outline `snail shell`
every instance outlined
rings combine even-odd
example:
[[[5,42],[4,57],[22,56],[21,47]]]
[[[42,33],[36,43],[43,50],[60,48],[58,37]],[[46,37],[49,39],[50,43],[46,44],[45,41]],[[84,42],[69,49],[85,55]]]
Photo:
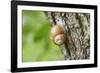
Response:
[[[65,42],[65,38],[64,31],[62,27],[63,26],[57,25],[53,26],[53,28],[51,30],[51,34],[50,38],[55,44],[60,45],[64,43]]]

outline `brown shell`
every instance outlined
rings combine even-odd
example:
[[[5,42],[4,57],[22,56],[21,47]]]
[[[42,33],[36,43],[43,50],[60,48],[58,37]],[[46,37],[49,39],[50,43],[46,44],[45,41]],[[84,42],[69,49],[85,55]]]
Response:
[[[65,41],[65,35],[64,34],[60,34],[56,36],[54,40],[54,43],[58,45],[62,45]],[[60,40],[60,42],[57,42],[57,40]]]
[[[56,36],[60,34],[64,34],[64,30],[63,30],[62,26],[58,25],[54,25],[56,26],[53,26],[51,30],[51,34],[50,38],[53,42],[55,37]]]

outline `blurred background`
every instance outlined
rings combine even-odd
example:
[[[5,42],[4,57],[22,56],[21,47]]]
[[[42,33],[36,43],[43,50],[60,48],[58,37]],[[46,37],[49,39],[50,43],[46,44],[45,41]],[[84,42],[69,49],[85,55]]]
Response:
[[[51,28],[50,23],[49,24],[46,14],[45,16],[45,12],[38,11],[34,11],[24,10],[22,12],[22,27],[23,25],[22,30],[22,61],[25,62],[41,61],[50,61],[61,60],[62,55],[61,54],[60,48],[56,45],[50,40],[50,32]]]

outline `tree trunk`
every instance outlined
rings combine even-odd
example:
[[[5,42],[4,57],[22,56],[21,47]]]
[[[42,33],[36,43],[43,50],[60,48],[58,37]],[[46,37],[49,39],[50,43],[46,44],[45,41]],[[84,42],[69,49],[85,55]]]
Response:
[[[88,13],[77,13],[65,12],[67,13],[61,12],[46,12],[46,14],[48,17],[48,19],[51,25],[52,28],[54,24],[55,25],[61,25],[63,26],[66,38],[66,42],[62,45],[58,46],[61,47],[61,50],[64,57],[63,59],[66,60],[74,60],[85,59],[89,59],[90,57],[90,14]]]

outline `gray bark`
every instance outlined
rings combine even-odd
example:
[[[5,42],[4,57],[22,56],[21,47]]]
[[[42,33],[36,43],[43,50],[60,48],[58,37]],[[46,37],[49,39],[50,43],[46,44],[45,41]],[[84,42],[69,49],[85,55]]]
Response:
[[[65,57],[62,59],[67,60],[72,60],[85,59],[89,59],[90,57],[90,14],[86,13],[77,13],[65,12],[67,13],[59,12],[46,12],[46,14],[48,17],[48,19],[51,25],[52,28],[54,24],[55,25],[59,25],[58,24],[63,26],[65,33],[66,38],[66,42],[62,45],[58,46],[61,47],[62,55]]]

